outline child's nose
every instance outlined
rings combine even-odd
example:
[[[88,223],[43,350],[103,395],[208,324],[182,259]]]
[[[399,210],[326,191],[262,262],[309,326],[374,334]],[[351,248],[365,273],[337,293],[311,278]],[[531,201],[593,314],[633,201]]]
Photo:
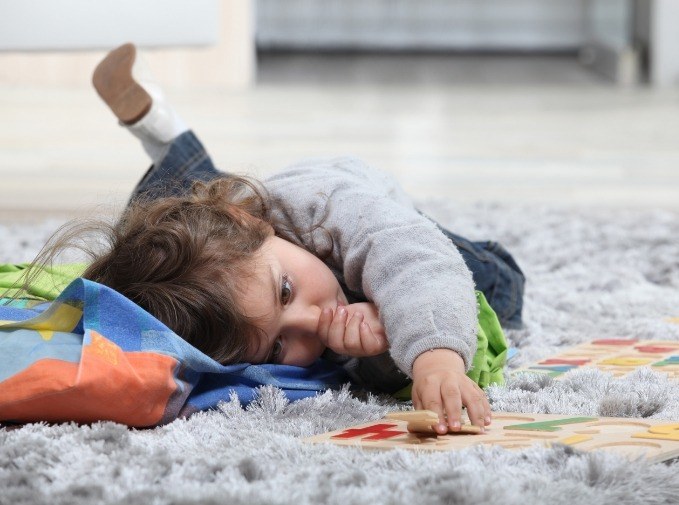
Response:
[[[317,331],[319,321],[322,309],[316,305],[311,305],[302,307],[295,311],[294,316],[293,325],[297,333],[306,336],[315,336]]]

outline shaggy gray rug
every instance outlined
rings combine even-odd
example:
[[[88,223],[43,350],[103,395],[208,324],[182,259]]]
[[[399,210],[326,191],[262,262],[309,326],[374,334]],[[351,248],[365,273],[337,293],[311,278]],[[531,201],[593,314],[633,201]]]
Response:
[[[651,464],[605,452],[581,453],[567,447],[536,448],[515,452],[489,447],[446,453],[419,453],[404,451],[366,452],[351,448],[303,444],[299,438],[376,419],[395,407],[385,398],[358,398],[343,390],[290,404],[275,388],[262,389],[259,400],[244,410],[235,398],[225,401],[218,410],[201,414],[152,430],[131,430],[111,422],[89,426],[36,424],[0,431],[0,504],[46,503],[63,504],[313,503],[350,504],[354,503],[513,504],[628,503],[679,504],[679,463]],[[517,367],[589,339],[607,337],[679,340],[679,325],[668,323],[666,317],[679,317],[679,215],[663,211],[561,210],[552,208],[479,206],[459,208],[441,201],[429,201],[421,208],[450,228],[471,238],[496,238],[514,253],[528,278],[523,330],[509,332],[508,338],[520,351],[510,366]],[[494,410],[571,414],[644,417],[679,420],[679,384],[644,368],[621,380],[596,371],[576,370],[561,381],[523,375],[509,378],[507,386],[488,389]],[[32,227],[0,227],[2,259],[9,262],[29,259],[55,223]]]

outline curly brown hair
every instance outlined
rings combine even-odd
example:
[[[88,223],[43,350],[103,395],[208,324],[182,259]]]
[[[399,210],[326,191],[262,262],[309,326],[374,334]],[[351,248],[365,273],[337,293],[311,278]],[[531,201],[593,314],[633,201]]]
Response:
[[[270,223],[266,192],[258,183],[248,178],[230,176],[207,182],[196,182],[189,194],[155,199],[139,198],[126,209],[118,222],[113,225],[96,221],[72,223],[58,231],[34,261],[35,266],[51,263],[63,250],[74,247],[85,252],[92,260],[82,276],[114,289],[146,310],[191,344],[220,363],[227,364],[242,361],[250,346],[261,337],[261,333],[252,320],[243,314],[237,302],[243,286],[252,271],[251,261],[268,237],[275,233]],[[103,252],[93,249],[93,234],[103,245]],[[23,284],[31,283],[32,273]]]

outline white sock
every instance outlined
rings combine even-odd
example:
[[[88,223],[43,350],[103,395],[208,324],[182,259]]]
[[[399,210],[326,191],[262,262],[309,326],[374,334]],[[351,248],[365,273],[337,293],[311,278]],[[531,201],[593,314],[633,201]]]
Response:
[[[152,93],[145,85],[144,87],[151,95],[153,99],[152,105],[148,113],[136,123],[132,125],[123,125],[135,136],[141,141],[144,149],[151,158],[154,163],[159,162],[166,154],[172,141],[180,135],[189,129],[187,125],[171,106],[164,101],[162,94]]]

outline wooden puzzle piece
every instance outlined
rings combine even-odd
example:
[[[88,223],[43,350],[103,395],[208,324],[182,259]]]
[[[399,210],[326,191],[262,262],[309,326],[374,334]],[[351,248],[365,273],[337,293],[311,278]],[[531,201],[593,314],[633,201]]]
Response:
[[[597,362],[598,365],[608,365],[628,367],[635,367],[644,366],[652,363],[653,359],[647,359],[631,357],[614,357],[616,358],[605,359]]]
[[[432,426],[438,423],[439,419],[437,414],[430,410],[414,410],[410,411],[397,411],[391,412],[386,415],[387,419],[401,420],[407,422],[407,431],[413,433],[422,433],[437,434]],[[464,423],[466,424],[462,424],[459,431],[448,431],[449,434],[462,434],[481,433],[480,427]]]
[[[657,354],[658,353],[663,354],[676,351],[679,347],[679,345],[671,347],[667,346],[653,345],[641,345],[639,346],[635,346],[634,349],[641,353]]]
[[[572,365],[576,367],[585,365],[593,360],[587,358],[579,359],[557,358],[551,358],[539,362],[538,364],[543,365]]]
[[[655,363],[651,366],[664,366],[679,365],[679,355],[674,355],[667,358],[660,362]]]
[[[560,366],[533,366],[527,369],[531,371],[536,372],[544,373],[552,377],[557,377],[564,374],[570,370],[574,370],[578,366],[566,365],[562,365]]]
[[[597,420],[597,418],[587,417],[575,417],[571,418],[555,419],[547,421],[512,425],[503,427],[508,430],[546,431],[552,432],[561,430],[561,425],[588,422]]]
[[[650,427],[647,432],[633,434],[632,437],[637,438],[650,438],[654,439],[678,441],[679,443],[679,423],[674,423],[672,424],[665,424],[653,426]]]
[[[590,435],[581,434],[577,434],[559,440],[558,443],[571,446],[586,442],[593,440],[593,437]]]
[[[406,433],[402,431],[392,430],[398,425],[394,424],[377,424],[359,429],[348,429],[339,434],[333,435],[333,438],[344,439],[360,437],[366,440],[380,440],[390,438]]]
[[[525,366],[512,373],[525,372],[546,374],[558,380],[569,371],[581,367],[592,367],[612,374],[616,377],[622,377],[643,366],[652,366],[656,372],[665,373],[670,379],[679,378],[679,341],[669,341],[651,340],[643,341],[636,339],[599,339],[566,350],[559,354]]]
[[[561,444],[572,446],[579,450],[588,451],[601,449],[612,451],[633,458],[644,457],[653,463],[679,457],[679,423],[649,419],[590,417],[571,417],[560,415],[511,413],[497,412],[493,413],[493,423],[481,434],[459,433],[438,436],[433,433],[408,432],[408,423],[419,417],[432,422],[432,413],[398,412],[396,416],[403,416],[406,420],[388,418],[304,439],[311,443],[327,443],[379,450],[398,448],[403,449],[437,451],[458,450],[480,445],[495,445],[511,450],[526,448],[536,444],[546,446]]]

